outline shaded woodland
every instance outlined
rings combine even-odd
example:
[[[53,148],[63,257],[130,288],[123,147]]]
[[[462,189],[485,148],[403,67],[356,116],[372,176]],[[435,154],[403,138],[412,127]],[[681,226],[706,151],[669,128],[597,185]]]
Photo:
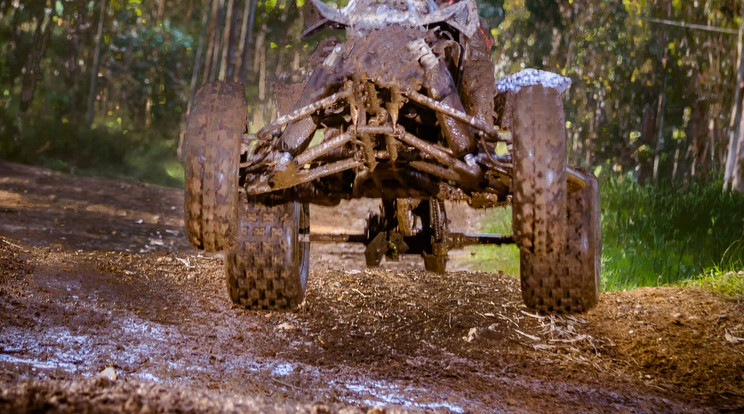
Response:
[[[192,92],[207,79],[232,79],[244,82],[250,105],[252,128],[259,128],[272,114],[273,85],[282,77],[301,76],[322,35],[302,40],[299,34],[318,17],[304,0],[105,0],[101,1],[59,0],[1,0],[0,5],[0,157],[75,172],[126,176],[173,185],[180,184],[181,170],[176,157],[181,126]],[[479,2],[481,15],[489,23],[496,42],[492,58],[499,77],[529,66],[558,72],[574,80],[567,101],[571,162],[601,174],[628,175],[642,183],[682,183],[723,180],[742,191],[741,87],[744,82],[744,67],[741,62],[742,3],[734,0],[680,1],[676,0],[572,1],[550,0],[496,0]]]

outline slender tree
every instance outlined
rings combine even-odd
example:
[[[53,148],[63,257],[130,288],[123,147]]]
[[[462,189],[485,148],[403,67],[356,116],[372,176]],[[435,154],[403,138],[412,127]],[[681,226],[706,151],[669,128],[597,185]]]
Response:
[[[744,154],[740,154],[740,145],[742,129],[742,89],[744,86],[744,4],[741,7],[741,19],[738,36],[738,66],[736,82],[734,89],[734,102],[731,119],[729,138],[728,153],[726,161],[724,179],[724,190],[734,189],[744,192],[744,180],[742,167],[737,166],[738,160],[744,156]]]
[[[740,124],[739,131],[739,136],[732,176],[732,190],[739,192],[744,193],[744,138],[741,136],[743,129]],[[742,117],[742,114],[739,115]]]
[[[100,4],[100,12],[96,37],[93,63],[91,67],[91,73],[89,94],[88,99],[86,124],[89,129],[92,125],[92,124],[95,113],[95,102],[97,94],[98,78],[101,62],[101,51],[103,43],[104,24],[109,4],[108,0],[102,0]]]
[[[248,18],[248,26],[247,33],[244,39],[243,61],[241,65],[240,70],[238,73],[238,79],[244,83],[247,83],[247,76],[251,68],[250,62],[253,43],[253,35],[256,16],[256,11],[258,0],[246,0],[246,2],[250,2],[250,10]]]
[[[36,22],[32,44],[33,48],[27,58],[24,76],[23,74],[20,108],[20,112],[24,113],[32,102],[41,68],[41,61],[46,51],[51,31],[51,20],[52,16],[51,8],[48,14],[45,7],[40,7],[38,14],[35,19]]]
[[[219,72],[218,79],[222,81],[226,80],[230,63],[229,58],[228,60],[230,49],[232,45],[230,41],[231,37],[233,18],[234,0],[228,0],[225,8],[224,29],[222,37],[222,45],[220,69]]]

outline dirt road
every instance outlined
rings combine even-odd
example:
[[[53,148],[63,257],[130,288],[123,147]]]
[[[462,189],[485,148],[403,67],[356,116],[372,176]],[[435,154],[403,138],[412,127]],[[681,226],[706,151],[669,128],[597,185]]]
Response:
[[[374,270],[364,269],[360,247],[345,245],[313,245],[307,301],[297,312],[248,312],[232,306],[225,291],[220,257],[200,254],[189,247],[182,228],[182,194],[175,190],[96,178],[72,177],[0,161],[0,412],[46,411],[145,412],[185,411],[206,412],[278,411],[283,412],[371,411],[498,412],[744,412],[744,344],[734,344],[744,333],[744,302],[721,299],[705,291],[662,288],[603,294],[599,306],[587,314],[568,317],[548,317],[531,314],[521,305],[518,282],[506,275],[454,270],[443,276],[424,272],[417,258]],[[355,203],[342,210],[312,209],[312,226],[317,232],[358,227],[370,204]],[[452,213],[463,226],[473,225],[473,216]]]

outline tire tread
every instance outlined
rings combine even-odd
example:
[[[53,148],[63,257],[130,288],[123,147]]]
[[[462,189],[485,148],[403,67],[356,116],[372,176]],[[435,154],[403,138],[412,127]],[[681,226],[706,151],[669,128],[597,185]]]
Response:
[[[225,249],[237,225],[238,183],[238,167],[240,155],[240,143],[245,126],[246,114],[246,106],[243,87],[239,84],[226,82],[211,82],[203,85],[196,93],[184,133],[186,142],[185,151],[185,222],[188,238],[194,247],[210,252],[217,252]]]

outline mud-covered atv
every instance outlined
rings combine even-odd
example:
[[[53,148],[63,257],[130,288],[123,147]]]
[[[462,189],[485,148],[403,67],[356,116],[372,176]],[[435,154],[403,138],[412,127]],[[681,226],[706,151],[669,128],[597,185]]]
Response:
[[[312,0],[323,18],[305,33],[326,29],[346,29],[346,41],[324,40],[314,57],[320,63],[300,87],[301,95],[282,94],[279,98],[280,117],[252,135],[246,134],[246,106],[243,86],[227,82],[209,82],[198,90],[186,128],[186,159],[185,222],[192,245],[210,252],[225,251],[225,269],[230,299],[249,309],[286,309],[302,302],[309,271],[309,242],[357,242],[365,244],[367,265],[378,266],[384,256],[395,260],[400,254],[422,254],[426,269],[444,274],[448,250],[471,244],[516,243],[520,251],[521,282],[524,301],[530,307],[543,312],[584,312],[597,302],[600,253],[599,201],[596,177],[567,168],[565,123],[561,94],[571,82],[559,76],[530,70],[495,82],[490,58],[491,38],[480,22],[474,0],[439,6],[432,1],[354,0],[340,10]],[[383,200],[379,214],[370,214],[364,234],[309,234],[309,203],[336,205],[342,200],[365,197]],[[514,236],[460,234],[449,232],[444,200],[465,201],[474,209],[512,204]]]

